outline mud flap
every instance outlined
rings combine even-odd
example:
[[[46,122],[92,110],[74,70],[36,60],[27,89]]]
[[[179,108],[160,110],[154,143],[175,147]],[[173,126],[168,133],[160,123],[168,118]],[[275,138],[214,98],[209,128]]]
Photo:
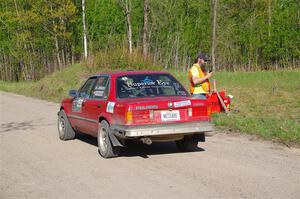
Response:
[[[124,147],[120,142],[115,136],[113,133],[113,131],[109,132],[108,134],[111,142],[114,147]]]
[[[193,135],[192,139],[195,141],[201,142],[205,142],[205,134],[203,133],[199,134],[197,134]]]

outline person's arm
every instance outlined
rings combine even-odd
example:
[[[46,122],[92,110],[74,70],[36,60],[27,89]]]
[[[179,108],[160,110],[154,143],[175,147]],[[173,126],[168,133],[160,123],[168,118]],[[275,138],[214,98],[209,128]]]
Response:
[[[193,76],[192,79],[194,84],[197,84],[202,83],[211,77],[212,73],[213,72],[211,72],[207,73],[205,76],[201,77]]]

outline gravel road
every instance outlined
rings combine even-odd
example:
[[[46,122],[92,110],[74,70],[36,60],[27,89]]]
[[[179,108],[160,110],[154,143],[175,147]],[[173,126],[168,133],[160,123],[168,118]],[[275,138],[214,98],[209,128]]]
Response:
[[[56,124],[58,104],[8,93],[0,92],[0,198],[28,198],[32,199],[51,198],[170,198],[295,198],[300,199],[300,149],[286,147],[266,141],[252,140],[245,136],[236,136],[220,133],[213,137],[207,139],[205,143],[199,144],[199,151],[184,153],[178,151],[174,143],[159,143],[149,146],[135,146],[123,152],[120,157],[112,159],[103,159],[98,155],[96,139],[81,134],[77,139],[70,141],[59,141]]]

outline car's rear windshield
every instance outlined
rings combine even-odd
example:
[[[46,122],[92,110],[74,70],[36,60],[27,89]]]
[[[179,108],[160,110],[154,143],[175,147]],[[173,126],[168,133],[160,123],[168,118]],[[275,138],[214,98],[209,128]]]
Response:
[[[175,78],[168,74],[139,74],[135,75],[129,75],[121,76],[117,78],[117,98],[137,98],[144,97],[165,96],[185,96],[189,95],[182,85],[178,82]]]

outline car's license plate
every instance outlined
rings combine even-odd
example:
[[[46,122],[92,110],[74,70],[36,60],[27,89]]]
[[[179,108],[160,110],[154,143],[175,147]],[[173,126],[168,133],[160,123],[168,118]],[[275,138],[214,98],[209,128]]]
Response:
[[[173,111],[167,110],[169,111],[161,111],[161,118],[163,122],[172,121],[176,121],[180,120],[180,114],[179,110],[171,110]]]

